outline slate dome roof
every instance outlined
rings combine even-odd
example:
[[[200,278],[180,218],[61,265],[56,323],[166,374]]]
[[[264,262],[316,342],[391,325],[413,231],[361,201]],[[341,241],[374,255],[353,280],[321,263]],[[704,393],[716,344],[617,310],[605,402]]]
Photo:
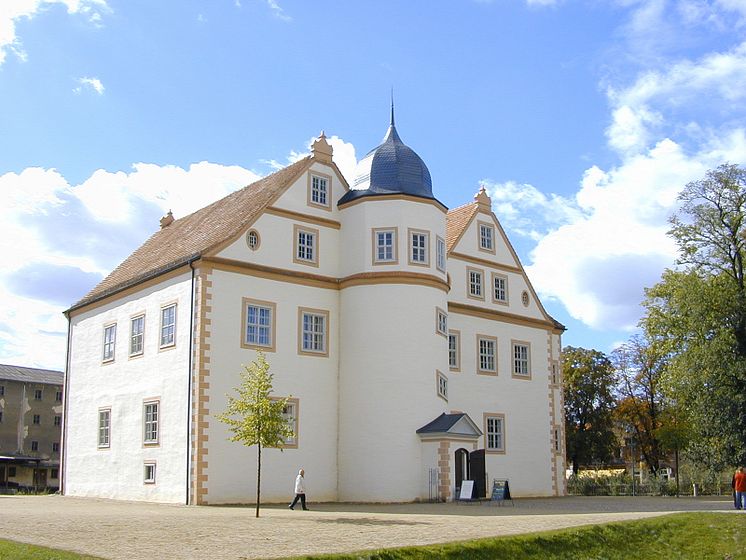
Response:
[[[427,167],[424,162],[415,151],[403,143],[395,127],[392,106],[391,123],[381,144],[369,152],[357,165],[351,188],[340,200],[340,204],[364,196],[393,194],[405,194],[418,197],[433,199],[431,176]]]

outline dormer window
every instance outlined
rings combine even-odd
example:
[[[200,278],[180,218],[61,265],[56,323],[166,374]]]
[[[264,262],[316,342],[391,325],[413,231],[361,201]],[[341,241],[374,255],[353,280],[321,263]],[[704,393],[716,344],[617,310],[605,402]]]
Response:
[[[309,174],[308,197],[308,204],[312,206],[320,207],[324,209],[330,209],[330,192],[331,176],[315,173]]]

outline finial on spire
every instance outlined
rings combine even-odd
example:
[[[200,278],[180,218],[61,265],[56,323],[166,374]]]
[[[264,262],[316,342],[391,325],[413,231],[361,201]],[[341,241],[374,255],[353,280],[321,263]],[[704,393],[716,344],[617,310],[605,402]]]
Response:
[[[331,164],[332,160],[333,149],[327,140],[324,131],[322,130],[318,138],[313,143],[311,149],[314,159]]]
[[[491,207],[491,200],[488,194],[487,194],[485,186],[481,183],[479,192],[473,197],[475,201],[481,209],[489,211]]]
[[[391,88],[391,109],[390,126],[395,126],[394,113],[394,102],[393,89],[393,85]]]

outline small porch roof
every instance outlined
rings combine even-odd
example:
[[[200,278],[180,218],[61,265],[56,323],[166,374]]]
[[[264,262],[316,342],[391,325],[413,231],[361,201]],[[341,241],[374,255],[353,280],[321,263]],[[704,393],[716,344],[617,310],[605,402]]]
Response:
[[[476,439],[484,434],[466,413],[455,413],[449,414],[443,413],[427,424],[415,431],[421,438],[425,437],[442,436],[456,436]]]

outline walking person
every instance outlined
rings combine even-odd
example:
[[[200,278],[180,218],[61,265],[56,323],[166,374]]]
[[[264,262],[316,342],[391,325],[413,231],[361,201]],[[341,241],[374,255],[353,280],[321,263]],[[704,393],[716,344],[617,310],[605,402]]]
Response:
[[[306,505],[305,485],[304,474],[304,469],[301,468],[296,478],[294,488],[295,496],[292,502],[288,507],[292,510],[300,499],[303,511],[307,511],[308,509]]]
[[[734,478],[734,487],[736,494],[736,508],[741,510],[746,509],[746,471],[743,467],[739,467],[736,472]]]

